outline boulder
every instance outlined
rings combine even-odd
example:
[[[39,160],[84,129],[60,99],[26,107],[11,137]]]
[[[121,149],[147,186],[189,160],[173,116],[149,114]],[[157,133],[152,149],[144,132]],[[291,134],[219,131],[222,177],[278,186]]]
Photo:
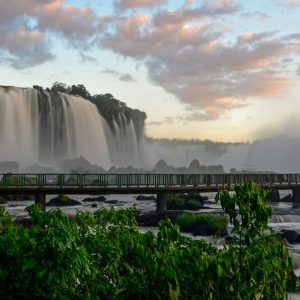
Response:
[[[294,197],[290,194],[288,194],[288,195],[282,198],[281,201],[284,202],[294,202]]]
[[[91,206],[92,208],[96,208],[100,206],[96,203],[92,203]]]
[[[103,196],[100,196],[96,197],[90,197],[86,198],[83,200],[81,201],[86,202],[102,202],[106,201],[106,198]]]
[[[216,235],[221,236],[223,237],[228,235],[228,233],[227,229],[226,229],[219,231],[214,230],[212,227],[207,224],[203,223],[204,224],[198,223],[193,225],[192,226],[189,230],[189,232],[193,232],[191,233],[195,236],[201,235],[199,236],[207,236]]]
[[[112,204],[119,204],[119,201],[117,200],[106,200],[105,203]]]
[[[4,198],[0,196],[0,204],[6,204],[7,202],[5,198],[4,200]]]
[[[63,199],[60,197],[55,197],[46,203],[46,206],[53,206],[57,207],[64,206],[73,206],[80,205],[82,204],[78,201],[67,197]]]
[[[267,201],[274,202],[280,202],[281,200],[280,195],[278,190],[271,190],[273,191],[269,192],[266,198]]]
[[[137,223],[141,226],[146,226],[144,227],[151,226],[158,226],[159,221],[168,218],[172,221],[171,222],[175,224],[176,218],[183,213],[178,211],[174,211],[156,212],[158,211],[142,212],[136,211],[135,213],[135,217],[137,221]]]
[[[138,201],[145,200],[151,200],[155,201],[156,199],[156,197],[152,195],[148,196],[146,195],[140,195],[136,197],[136,200],[140,200]]]
[[[284,239],[291,244],[299,244],[300,242],[300,236],[297,232],[293,230],[288,230],[284,229],[279,232],[279,236],[283,239]]]

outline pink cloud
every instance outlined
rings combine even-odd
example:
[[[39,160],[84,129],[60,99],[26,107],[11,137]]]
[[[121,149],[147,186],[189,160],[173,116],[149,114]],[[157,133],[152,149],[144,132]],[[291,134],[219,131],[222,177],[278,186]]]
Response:
[[[42,1],[38,0],[11,0],[9,1],[0,1],[0,50],[4,58],[2,61],[9,63],[14,67],[21,68],[37,65],[50,60],[54,57],[51,51],[49,41],[49,32],[55,33],[62,36],[66,40],[76,46],[85,49],[96,35],[99,27],[99,19],[94,12],[86,8],[80,8],[73,6],[64,6],[64,0],[46,0]],[[37,22],[33,29],[27,18],[30,17]]]
[[[134,8],[153,7],[158,6],[167,2],[169,1],[167,0],[115,0],[114,3],[114,7],[118,10],[125,10]]]
[[[290,0],[289,2],[284,4],[284,6],[291,8],[293,8],[300,7],[300,0]]]
[[[217,15],[227,15],[238,13],[238,6],[232,1],[205,1],[202,6],[190,6],[186,3],[179,10],[171,11],[161,10],[151,17],[137,14],[126,17],[116,18],[113,22],[114,30],[102,37],[102,44],[116,52],[128,57],[132,57],[144,61],[148,69],[150,79],[156,84],[160,85],[168,92],[177,96],[179,100],[192,110],[198,110],[202,119],[215,119],[225,112],[237,107],[243,107],[247,98],[270,98],[280,94],[290,85],[290,80],[285,72],[286,65],[282,61],[300,49],[299,45],[289,42],[275,32],[247,32],[237,37],[235,42],[225,42],[224,38],[230,28],[211,19]]]

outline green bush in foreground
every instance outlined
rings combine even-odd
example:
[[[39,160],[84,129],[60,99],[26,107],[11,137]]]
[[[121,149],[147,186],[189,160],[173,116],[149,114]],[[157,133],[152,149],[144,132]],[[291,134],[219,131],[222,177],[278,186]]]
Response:
[[[0,299],[221,299],[286,299],[288,288],[293,287],[290,279],[291,261],[284,243],[273,234],[266,236],[264,231],[271,212],[264,202],[264,193],[252,185],[237,187],[234,197],[225,191],[218,194],[218,199],[226,211],[233,226],[234,241],[220,250],[206,242],[192,239],[182,236],[177,225],[173,225],[169,220],[161,221],[157,235],[150,232],[140,233],[131,209],[124,210],[100,209],[94,214],[87,212],[80,212],[72,219],[63,214],[58,208],[45,213],[36,204],[27,208],[32,220],[33,225],[29,228],[14,224],[4,209],[0,209]],[[236,204],[240,207],[241,219],[237,218]]]

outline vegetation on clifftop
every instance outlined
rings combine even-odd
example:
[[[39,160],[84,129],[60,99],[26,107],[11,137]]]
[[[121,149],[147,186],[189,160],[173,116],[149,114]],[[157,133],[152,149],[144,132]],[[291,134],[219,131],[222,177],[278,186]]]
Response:
[[[47,92],[58,93],[62,93],[79,96],[92,102],[96,105],[100,113],[106,120],[114,133],[116,133],[116,130],[114,122],[124,128],[124,122],[130,122],[131,119],[136,129],[138,139],[142,136],[144,128],[144,122],[147,117],[145,113],[137,109],[133,109],[128,107],[125,103],[118,100],[112,95],[108,93],[102,94],[91,95],[84,85],[81,84],[68,86],[65,83],[55,82],[51,88]],[[40,89],[40,87],[34,86],[34,88]]]

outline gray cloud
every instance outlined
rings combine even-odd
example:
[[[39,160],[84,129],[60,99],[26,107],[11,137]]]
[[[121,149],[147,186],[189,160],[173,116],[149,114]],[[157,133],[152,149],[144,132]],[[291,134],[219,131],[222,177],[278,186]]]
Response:
[[[251,12],[246,12],[241,14],[242,19],[243,18],[250,19],[254,19],[260,22],[264,22],[268,20],[270,18],[269,15],[263,12],[258,11],[255,11]]]
[[[122,74],[119,78],[119,80],[127,82],[132,82],[136,80],[131,76],[131,75],[127,73],[128,74]]]
[[[111,69],[105,68],[107,69],[102,70],[101,73],[115,75],[117,76],[119,80],[127,82],[131,82],[136,81],[130,74],[126,73],[125,74]]]
[[[107,69],[102,70],[101,73],[108,74],[118,75],[120,74],[116,71],[111,69],[105,68]]]
[[[296,71],[297,75],[300,76],[300,65]]]
[[[80,63],[84,63],[88,62],[91,63],[98,64],[98,60],[92,56],[86,54],[82,52],[79,52],[80,59]]]

